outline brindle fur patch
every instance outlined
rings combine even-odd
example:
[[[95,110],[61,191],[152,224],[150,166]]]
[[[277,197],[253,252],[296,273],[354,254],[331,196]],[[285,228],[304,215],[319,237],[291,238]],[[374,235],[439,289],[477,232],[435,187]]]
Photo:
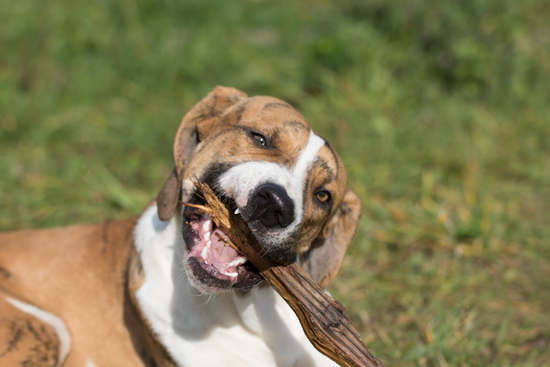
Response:
[[[4,279],[9,279],[13,277],[13,275],[7,270],[1,267],[0,268],[0,276],[6,278]]]
[[[20,316],[11,318],[4,317],[0,319],[0,365],[5,366],[39,367],[56,366],[58,362],[60,346],[59,338],[52,327],[31,316]]]
[[[274,109],[281,108],[285,108],[292,109],[292,107],[288,104],[284,102],[273,102],[263,105],[265,106],[261,109],[264,111],[266,110],[269,111],[273,111]]]

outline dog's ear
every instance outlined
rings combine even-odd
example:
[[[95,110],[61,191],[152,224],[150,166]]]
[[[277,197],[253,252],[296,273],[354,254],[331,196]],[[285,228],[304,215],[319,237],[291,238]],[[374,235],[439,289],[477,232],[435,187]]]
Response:
[[[179,196],[181,188],[181,181],[178,177],[177,172],[175,167],[157,196],[157,203],[158,215],[161,220],[165,221],[171,218],[177,205],[179,200]]]
[[[199,142],[199,136],[197,130],[197,125],[202,121],[220,116],[226,109],[232,106],[244,98],[248,98],[246,94],[234,88],[224,87],[218,86],[186,113],[177,131],[174,143],[174,151],[175,167],[172,173],[157,196],[158,215],[161,220],[166,221],[172,217],[179,200],[184,172],[189,161]]]
[[[332,217],[325,224],[319,235],[312,243],[311,247],[301,258],[301,266],[309,275],[313,280],[323,288],[336,276],[340,268],[349,245],[356,231],[361,214],[361,203],[359,197],[352,191],[347,189],[344,198]]]

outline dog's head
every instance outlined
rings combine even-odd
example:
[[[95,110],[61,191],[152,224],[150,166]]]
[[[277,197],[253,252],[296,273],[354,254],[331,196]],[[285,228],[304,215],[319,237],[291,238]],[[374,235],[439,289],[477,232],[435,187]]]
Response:
[[[250,98],[244,93],[232,88],[217,87],[186,114],[178,130],[174,144],[175,168],[157,198],[159,217],[163,220],[171,219],[180,201],[202,204],[201,198],[197,195],[193,181],[197,179],[213,188],[218,195],[243,217],[267,256],[283,264],[288,264],[300,259],[301,265],[322,288],[336,275],[356,229],[360,215],[360,200],[346,185],[347,174],[341,159],[325,140],[312,131],[303,116],[287,103],[272,97],[259,96]],[[261,278],[248,261],[218,238],[223,235],[208,216],[198,214],[196,210],[186,206],[183,210],[183,234],[188,250],[183,260],[191,283],[204,293],[218,293],[234,287],[247,289],[260,282]]]

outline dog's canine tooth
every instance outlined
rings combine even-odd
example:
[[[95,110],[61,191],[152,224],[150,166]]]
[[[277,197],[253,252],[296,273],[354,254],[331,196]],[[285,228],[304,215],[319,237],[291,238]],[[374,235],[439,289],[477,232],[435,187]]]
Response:
[[[209,241],[211,233],[210,231],[206,232],[204,234],[204,240]]]
[[[231,277],[235,277],[238,276],[238,272],[232,273],[227,272],[224,274]]]
[[[237,208],[234,212],[235,216],[236,215],[240,213],[240,208]]]
[[[201,255],[205,261],[206,263],[206,259],[208,255],[209,247],[207,246],[205,246],[202,251],[201,254]]]
[[[228,265],[232,267],[236,267],[245,263],[247,260],[244,256],[240,256],[228,264]]]

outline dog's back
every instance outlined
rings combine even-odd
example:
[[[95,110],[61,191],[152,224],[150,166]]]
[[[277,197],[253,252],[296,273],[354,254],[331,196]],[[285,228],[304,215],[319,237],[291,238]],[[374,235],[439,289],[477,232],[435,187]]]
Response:
[[[47,366],[61,365],[66,358],[65,365],[140,365],[140,361],[136,359],[133,364],[129,358],[136,355],[124,320],[136,316],[127,310],[128,304],[125,300],[125,288],[127,264],[132,245],[135,218],[123,221],[50,229],[14,232],[0,234],[0,366],[18,365]],[[101,350],[103,355],[88,355],[87,351]],[[118,334],[119,338],[112,337]]]

